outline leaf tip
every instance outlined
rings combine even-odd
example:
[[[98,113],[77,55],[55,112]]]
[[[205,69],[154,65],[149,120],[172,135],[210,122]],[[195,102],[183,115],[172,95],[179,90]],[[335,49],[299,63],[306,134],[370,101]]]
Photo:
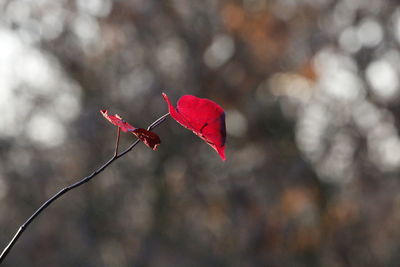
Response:
[[[162,97],[163,97],[165,101],[169,103],[170,102],[168,96],[167,97],[166,93],[162,92]]]
[[[227,160],[226,159],[225,152],[225,145],[221,147],[216,149],[217,151],[217,152],[223,161]]]

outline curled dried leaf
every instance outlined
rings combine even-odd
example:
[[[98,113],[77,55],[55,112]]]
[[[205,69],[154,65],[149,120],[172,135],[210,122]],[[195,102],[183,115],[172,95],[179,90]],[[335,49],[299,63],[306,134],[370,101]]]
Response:
[[[101,114],[111,123],[115,125],[125,132],[130,132],[133,134],[146,145],[152,149],[152,150],[156,150],[159,145],[160,145],[161,141],[158,135],[153,132],[140,128],[136,128],[125,121],[117,114],[113,115],[108,114],[108,110],[100,110]]]

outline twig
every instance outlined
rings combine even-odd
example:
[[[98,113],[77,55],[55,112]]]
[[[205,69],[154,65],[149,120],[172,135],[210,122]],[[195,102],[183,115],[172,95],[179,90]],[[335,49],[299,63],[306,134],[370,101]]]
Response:
[[[114,156],[117,156],[118,155],[118,151],[120,136],[120,127],[117,127],[117,134],[115,147]]]
[[[133,149],[141,140],[137,140],[129,146],[126,150],[119,154],[118,155],[119,138],[120,132],[118,129],[115,151],[113,157],[104,164],[90,175],[85,177],[79,181],[73,184],[62,189],[54,195],[38,208],[19,228],[11,240],[7,245],[2,252],[0,256],[0,265],[8,254],[16,242],[32,221],[44,210],[53,202],[63,195],[69,191],[86,183],[105,169],[113,162],[117,159],[121,157]],[[167,113],[152,123],[147,129],[149,130],[153,129],[165,121],[169,113]]]

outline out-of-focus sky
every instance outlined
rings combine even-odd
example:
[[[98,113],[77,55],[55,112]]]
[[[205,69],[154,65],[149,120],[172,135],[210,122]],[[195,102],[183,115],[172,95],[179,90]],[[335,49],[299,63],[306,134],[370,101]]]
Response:
[[[22,237],[4,263],[13,266],[394,266],[399,265],[400,181],[399,91],[400,53],[400,4],[391,0],[215,0],[195,1],[173,0],[164,1],[142,0],[117,1],[105,0],[37,0],[3,0],[0,4],[0,245],[4,246],[22,222],[43,202],[61,188],[87,175],[112,155],[115,129],[102,118],[98,110],[106,108],[138,127],[144,127],[168,111],[160,93],[165,91],[175,101],[184,93],[210,98],[225,108],[227,122],[227,161],[223,163],[209,146],[171,120],[156,129],[163,142],[156,153],[141,145],[82,188],[68,194],[41,216]],[[121,145],[126,146],[134,140],[134,136],[122,135]]]

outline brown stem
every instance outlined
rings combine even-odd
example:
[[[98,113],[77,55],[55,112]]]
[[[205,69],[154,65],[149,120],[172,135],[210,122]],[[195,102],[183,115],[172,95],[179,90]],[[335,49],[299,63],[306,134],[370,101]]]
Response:
[[[120,136],[120,127],[117,127],[117,134],[115,147],[114,156],[117,156],[118,155],[118,151]]]

